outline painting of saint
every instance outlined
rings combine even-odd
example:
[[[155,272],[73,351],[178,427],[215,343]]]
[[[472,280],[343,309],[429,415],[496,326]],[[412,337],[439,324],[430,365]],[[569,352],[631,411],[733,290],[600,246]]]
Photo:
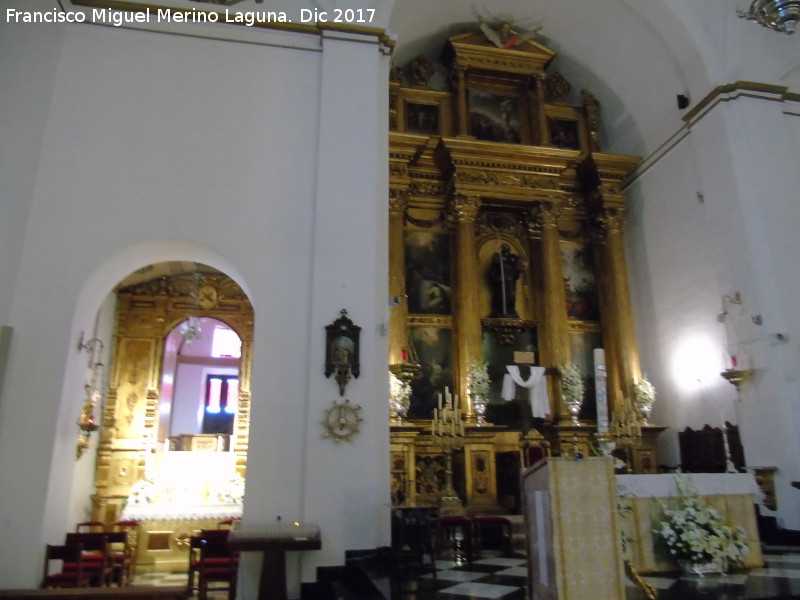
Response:
[[[408,299],[408,309],[410,314],[430,314],[447,315],[451,314],[450,255],[450,240],[448,235],[425,231],[411,231],[406,234],[405,244],[406,262],[406,291]]]
[[[599,321],[599,310],[594,263],[594,256],[591,246],[588,244],[562,240],[560,245],[568,318],[586,321]]]
[[[519,102],[517,98],[473,90],[469,90],[468,98],[469,106],[470,128],[471,134],[479,140],[510,143],[521,143],[521,128]]]
[[[578,122],[573,120],[561,119],[549,119],[549,124],[551,136],[551,144],[557,147],[569,149],[580,149],[580,141],[578,129]]]
[[[434,407],[438,405],[438,394],[443,393],[445,387],[453,388],[452,379],[452,334],[450,328],[434,327],[411,327],[411,343],[412,343],[421,367],[411,382],[412,391],[408,416],[412,418],[430,418]]]
[[[435,105],[408,102],[405,104],[406,126],[405,131],[408,133],[415,133],[433,135],[439,133],[439,107]]]

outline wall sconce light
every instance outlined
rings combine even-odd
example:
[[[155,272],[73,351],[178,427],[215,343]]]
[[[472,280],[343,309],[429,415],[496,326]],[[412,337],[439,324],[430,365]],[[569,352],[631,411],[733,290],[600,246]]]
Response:
[[[102,403],[102,394],[100,390],[102,383],[102,371],[103,367],[102,358],[104,347],[103,341],[96,337],[84,342],[82,333],[78,345],[78,351],[86,351],[89,355],[88,368],[91,373],[88,380],[84,386],[84,402],[77,423],[79,430],[76,442],[76,460],[80,459],[86,449],[91,446],[90,441],[91,434],[99,428],[96,421],[95,412],[95,407]]]
[[[788,34],[794,33],[797,21],[800,20],[800,0],[753,0],[748,11],[737,9],[737,16],[753,21],[776,31]]]

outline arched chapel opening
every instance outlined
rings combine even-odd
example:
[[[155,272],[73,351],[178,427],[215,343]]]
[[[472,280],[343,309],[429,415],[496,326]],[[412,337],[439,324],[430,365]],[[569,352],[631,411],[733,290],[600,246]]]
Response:
[[[148,266],[125,278],[114,291],[117,299],[112,354],[109,360],[108,387],[97,454],[92,518],[107,523],[130,520],[138,521],[137,570],[183,570],[186,561],[185,542],[196,529],[216,528],[221,521],[241,517],[247,461],[250,413],[250,380],[254,317],[249,299],[233,278],[205,264],[186,262],[169,262]]]

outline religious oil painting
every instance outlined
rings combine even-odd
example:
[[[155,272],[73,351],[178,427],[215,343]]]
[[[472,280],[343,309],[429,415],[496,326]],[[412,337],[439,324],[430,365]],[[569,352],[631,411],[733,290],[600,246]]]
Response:
[[[432,135],[439,134],[439,106],[437,105],[413,102],[405,102],[405,132],[412,133]]]
[[[537,328],[519,330],[512,343],[502,343],[494,332],[484,330],[482,337],[483,357],[488,366],[487,370],[490,378],[490,400],[487,410],[487,420],[496,425],[504,425],[517,429],[526,424],[530,427],[530,420],[531,412],[526,400],[525,391],[518,389],[516,397],[510,401],[504,400],[502,396],[503,379],[507,372],[506,366],[518,364],[520,368],[520,374],[525,380],[530,375],[528,365],[515,363],[515,357],[522,355],[532,358],[538,366]]]
[[[579,242],[562,240],[560,246],[568,317],[575,320],[588,321],[599,321],[599,307],[595,274],[594,255],[590,244]]]
[[[412,391],[408,416],[412,418],[430,418],[434,407],[438,405],[438,395],[444,392],[446,386],[453,390],[452,375],[452,334],[450,328],[436,327],[410,327],[410,337],[419,363],[421,367],[411,382]]]
[[[550,143],[557,147],[569,149],[580,149],[580,139],[577,120],[550,118],[548,121],[550,132]]]
[[[521,143],[521,123],[519,98],[474,90],[469,90],[468,94],[470,125],[471,133],[479,140],[496,142]]]
[[[450,239],[448,235],[429,231],[407,231],[405,240],[406,262],[406,285],[408,300],[408,309],[410,314],[428,314],[447,315],[451,314],[451,302]]]
[[[602,336],[601,332],[570,332],[570,345],[571,359],[576,365],[583,376],[585,385],[584,401],[580,413],[580,419],[596,419],[597,412],[596,405],[594,367],[594,349],[603,347]]]

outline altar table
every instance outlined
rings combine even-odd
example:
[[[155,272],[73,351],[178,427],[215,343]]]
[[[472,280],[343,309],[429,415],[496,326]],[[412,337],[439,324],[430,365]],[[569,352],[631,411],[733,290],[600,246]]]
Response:
[[[678,567],[654,531],[658,527],[661,511],[660,502],[668,504],[678,495],[675,483],[675,475],[669,474],[653,475],[616,475],[622,535],[630,541],[625,546],[625,556],[640,573],[676,571]],[[747,568],[762,567],[763,563],[755,512],[759,491],[755,478],[751,473],[731,474],[689,474],[697,493],[727,518],[732,525],[743,527],[749,541],[750,553],[743,566]]]
[[[242,551],[258,551],[263,553],[263,558],[258,596],[258,600],[287,600],[286,579],[286,551],[315,550],[321,549],[320,529],[316,524],[283,524],[255,527],[238,523],[232,528],[228,540],[231,549]]]

